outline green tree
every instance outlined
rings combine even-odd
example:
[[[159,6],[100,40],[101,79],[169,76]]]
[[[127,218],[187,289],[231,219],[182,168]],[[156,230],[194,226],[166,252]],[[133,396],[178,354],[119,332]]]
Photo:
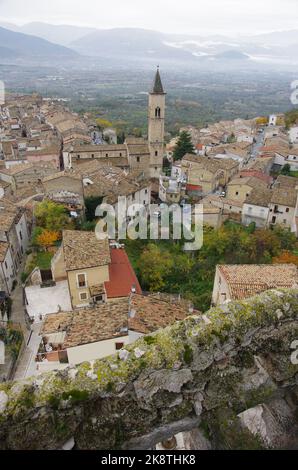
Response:
[[[91,222],[95,220],[95,212],[97,207],[102,203],[103,197],[90,196],[90,197],[85,198],[85,207],[86,211],[85,212],[86,220],[89,222]]]
[[[194,154],[195,152],[194,146],[193,146],[190,134],[186,131],[182,131],[179,135],[179,137],[173,153],[173,157],[174,161],[179,160],[181,160],[187,153]]]
[[[288,129],[293,125],[295,125],[298,121],[298,109],[293,109],[285,113],[285,120],[286,128]]]
[[[236,142],[236,138],[234,133],[232,133],[232,134],[228,136],[227,141],[227,143],[232,143]]]
[[[153,244],[149,244],[143,252],[140,258],[138,263],[140,270],[142,283],[145,288],[152,292],[162,291],[166,284],[166,276],[168,272],[172,269],[174,261],[170,253],[165,251],[162,252],[158,246]]]
[[[289,164],[288,163],[284,165],[281,171],[281,174],[286,176],[290,176],[291,172],[291,168]]]
[[[44,200],[35,208],[35,212],[36,224],[37,226],[50,231],[61,231],[65,229],[72,229],[74,225],[69,216],[65,208],[61,205],[49,200]]]

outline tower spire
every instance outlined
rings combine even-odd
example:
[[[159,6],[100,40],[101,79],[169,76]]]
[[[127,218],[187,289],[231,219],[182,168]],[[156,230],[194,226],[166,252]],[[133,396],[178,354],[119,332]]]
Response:
[[[151,93],[158,94],[164,94],[164,91],[160,75],[159,69],[159,65],[158,64],[153,87]]]

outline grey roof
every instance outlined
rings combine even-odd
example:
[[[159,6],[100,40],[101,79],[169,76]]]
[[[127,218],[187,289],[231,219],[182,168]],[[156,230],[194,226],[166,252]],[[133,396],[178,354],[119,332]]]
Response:
[[[153,87],[151,93],[160,94],[164,94],[164,91],[160,75],[159,70],[159,68],[157,68],[157,72],[156,73],[154,82]]]

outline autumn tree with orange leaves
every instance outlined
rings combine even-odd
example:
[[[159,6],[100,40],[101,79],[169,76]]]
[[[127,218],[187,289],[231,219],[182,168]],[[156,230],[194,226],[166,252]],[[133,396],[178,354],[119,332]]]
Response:
[[[285,250],[277,257],[273,258],[273,263],[276,264],[294,264],[298,266],[298,256],[295,254]]]
[[[53,246],[58,240],[59,240],[60,236],[59,232],[55,231],[45,230],[43,230],[41,234],[37,237],[37,243],[47,251],[49,247]]]

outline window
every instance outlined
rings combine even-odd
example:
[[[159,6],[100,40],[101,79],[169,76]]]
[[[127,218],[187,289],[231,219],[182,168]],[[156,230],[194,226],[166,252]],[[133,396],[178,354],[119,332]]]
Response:
[[[283,223],[286,224],[287,222],[286,218],[285,220],[284,218]]]
[[[107,159],[109,156],[109,154],[107,152],[106,155]]]
[[[286,212],[288,213],[289,212],[289,208],[286,208]]]
[[[80,159],[80,155],[77,155],[77,158]]]
[[[122,153],[120,153],[120,157],[122,157]]]
[[[78,285],[81,289],[81,287],[86,287],[87,285],[86,279],[86,275],[84,274],[78,274],[77,277],[77,281]]]
[[[100,303],[103,302],[103,295],[99,295],[95,297],[95,301],[96,303]]]
[[[161,110],[158,106],[155,110],[155,116],[156,118],[160,118],[161,116]]]
[[[94,159],[95,155],[93,153],[92,155],[92,159]]]
[[[116,344],[115,342],[115,347],[117,351],[121,350],[122,348],[123,350],[124,344],[123,342],[117,342]]]
[[[5,263],[5,267],[7,270],[8,266],[6,260]]]
[[[88,296],[86,292],[82,292],[84,293],[80,293],[80,300],[83,301],[88,299]]]
[[[140,157],[137,157],[136,159],[139,164],[140,161]]]
[[[273,225],[276,221],[276,216],[273,216],[272,219],[272,220]]]
[[[148,194],[148,191],[149,190],[145,189],[145,194]]]
[[[22,241],[23,239],[22,232],[21,231],[19,232],[20,238]]]
[[[239,195],[239,194],[238,190],[235,194],[238,195]]]
[[[155,151],[155,155],[157,158],[158,154],[158,151]]]

